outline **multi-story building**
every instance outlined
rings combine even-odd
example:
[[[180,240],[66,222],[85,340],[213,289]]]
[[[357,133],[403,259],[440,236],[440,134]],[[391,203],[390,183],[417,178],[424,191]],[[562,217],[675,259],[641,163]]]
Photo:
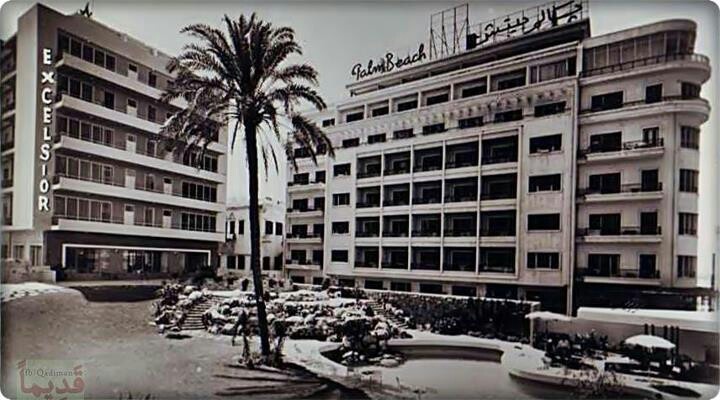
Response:
[[[445,57],[423,60],[385,72],[368,66],[365,77],[348,85],[350,97],[328,110],[311,116],[326,129],[335,149],[335,158],[322,156],[316,166],[301,147],[295,150],[299,168],[288,170],[287,273],[295,282],[319,282],[325,275],[337,278],[340,284],[370,288],[541,300],[545,308],[565,311],[582,304],[623,305],[645,293],[689,290],[695,287],[698,153],[699,132],[710,111],[708,102],[698,95],[711,74],[708,58],[693,52],[696,24],[687,20],[664,21],[591,38],[588,18],[582,17],[532,33],[499,40]],[[668,301],[654,300],[643,306],[668,306]]]
[[[182,100],[167,104],[160,101],[161,94],[173,77],[165,71],[170,57],[124,34],[82,15],[64,15],[41,5],[35,5],[18,19],[18,32],[4,44],[2,52],[2,73],[3,257],[30,261],[31,265],[61,267],[66,277],[169,275],[216,263],[217,245],[224,240],[226,139],[224,130],[209,121],[208,129],[218,133],[203,155],[176,148],[170,152],[160,142],[159,129],[170,113],[184,106]]]

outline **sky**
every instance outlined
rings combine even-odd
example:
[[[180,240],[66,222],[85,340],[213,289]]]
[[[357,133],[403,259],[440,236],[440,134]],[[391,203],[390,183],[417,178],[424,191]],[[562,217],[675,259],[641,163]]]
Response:
[[[463,4],[463,0],[455,2],[431,1],[261,1],[215,1],[159,0],[143,2],[93,0],[91,4],[94,19],[128,34],[168,54],[177,54],[188,39],[178,33],[181,28],[192,23],[219,25],[224,14],[234,17],[253,12],[276,25],[285,25],[293,27],[304,50],[302,61],[312,64],[320,73],[320,92],[330,105],[347,97],[345,85],[351,82],[350,68],[356,63],[378,58],[389,50],[403,53],[429,38],[430,15],[438,11]],[[718,6],[708,0],[605,0],[590,2],[591,34],[598,35],[665,19],[686,18],[693,20],[699,25],[695,51],[712,57],[713,77],[703,88],[703,97],[709,100],[713,109],[719,103],[717,87],[718,55],[720,51]],[[701,142],[699,244],[698,274],[705,280],[709,279],[712,255],[718,248],[718,160],[720,156],[720,142],[717,137],[717,113],[713,112],[710,120],[702,128]],[[470,1],[469,20],[471,25],[545,3],[541,0],[535,1]],[[16,0],[5,3],[0,11],[0,37],[7,38],[15,31],[17,18],[35,2]],[[71,13],[85,6],[86,0],[41,2],[62,12]],[[271,182],[264,187],[268,194],[284,198],[284,190]],[[243,196],[244,187],[229,188],[231,196]],[[270,180],[284,181],[283,172]],[[237,156],[232,162],[242,162]],[[237,147],[233,153],[241,153]]]

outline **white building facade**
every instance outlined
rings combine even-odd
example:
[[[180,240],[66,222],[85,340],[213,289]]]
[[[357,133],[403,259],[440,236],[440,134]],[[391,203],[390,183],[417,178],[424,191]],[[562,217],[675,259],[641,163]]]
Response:
[[[541,300],[545,308],[566,312],[579,305],[636,303],[639,296],[654,303],[642,306],[691,307],[682,293],[696,287],[698,137],[711,109],[698,93],[711,74],[708,59],[693,52],[696,24],[686,20],[665,21],[591,38],[587,18],[542,31],[360,80],[348,85],[350,97],[331,109],[313,116],[332,139],[335,157],[321,156],[316,166],[300,147],[295,150],[299,168],[288,167],[286,273],[294,282],[319,283],[327,275],[342,284],[369,288]],[[652,293],[670,290],[680,294],[669,302]]]

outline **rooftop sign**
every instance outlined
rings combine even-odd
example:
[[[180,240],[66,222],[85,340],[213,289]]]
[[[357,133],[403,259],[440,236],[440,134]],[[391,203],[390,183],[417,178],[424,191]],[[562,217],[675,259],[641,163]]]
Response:
[[[467,50],[497,43],[532,33],[571,23],[586,18],[588,14],[588,0],[568,0],[548,3],[511,14],[475,25],[468,32],[466,46]]]

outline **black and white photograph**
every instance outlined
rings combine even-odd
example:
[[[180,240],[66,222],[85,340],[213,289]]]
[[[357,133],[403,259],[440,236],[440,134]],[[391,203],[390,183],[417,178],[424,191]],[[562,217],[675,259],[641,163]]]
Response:
[[[544,0],[485,1],[217,0],[8,0],[0,1],[0,246],[0,398],[30,400],[316,399],[320,400],[587,399],[711,400],[720,392],[720,327],[718,319],[718,253],[720,249],[720,141],[718,137],[720,6],[711,0]]]

